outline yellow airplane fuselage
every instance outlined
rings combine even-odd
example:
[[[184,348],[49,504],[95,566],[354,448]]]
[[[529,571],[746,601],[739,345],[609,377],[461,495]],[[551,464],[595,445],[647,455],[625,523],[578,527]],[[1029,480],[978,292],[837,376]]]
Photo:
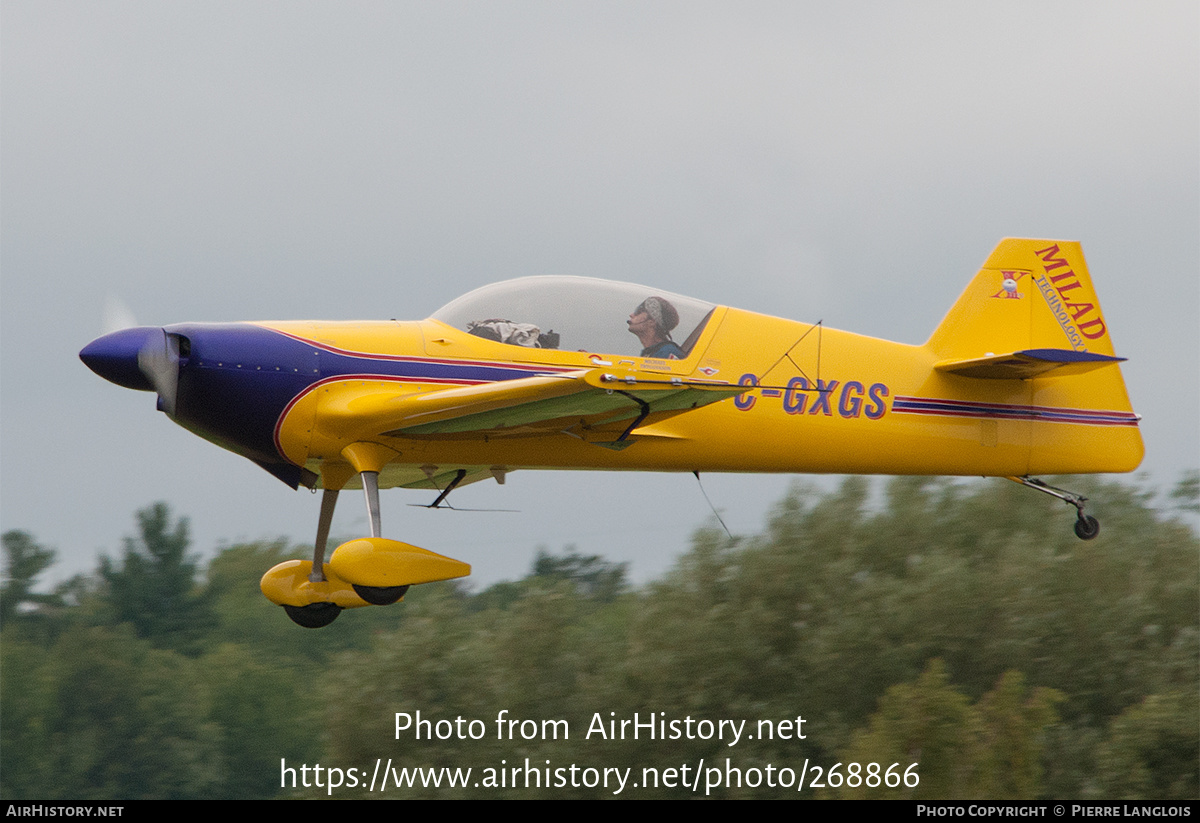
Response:
[[[968,369],[939,369],[949,359],[985,358],[1010,349],[1085,349],[1098,357],[1113,355],[1105,327],[1091,289],[1077,244],[1068,250],[1079,256],[1055,267],[1065,253],[1057,246],[1039,256],[1037,241],[1005,241],[1025,244],[1017,267],[984,267],[929,342],[917,347],[725,307],[716,307],[685,360],[658,360],[622,354],[530,348],[486,340],[435,320],[379,323],[266,323],[261,325],[321,349],[363,357],[361,374],[315,382],[279,420],[278,449],[289,460],[318,474],[327,461],[344,461],[344,448],[363,439],[387,449],[382,485],[420,485],[443,467],[465,467],[475,476],[525,469],[920,474],[1011,476],[1039,473],[1124,472],[1139,465],[1144,447],[1115,361],[1081,375],[1066,367],[1032,377],[977,377]],[[399,395],[441,392],[457,384],[451,364],[480,364],[567,373],[583,370],[746,385],[746,392],[681,413],[650,414],[631,434],[627,449],[599,448],[629,420],[612,424],[567,416],[529,426],[439,434],[367,433],[355,428],[353,411],[325,416],[321,409],[381,392]],[[372,378],[370,362],[385,363],[389,357],[424,362],[434,370],[430,381]],[[1062,270],[1074,275],[1057,308],[1045,293]]]
[[[933,370],[939,357],[927,347],[900,344],[732,309],[719,309],[689,360],[647,362],[637,357],[607,356],[618,368],[678,377],[713,376],[748,385],[748,392],[693,411],[641,425],[634,444],[620,452],[596,447],[580,431],[524,432],[435,438],[375,436],[374,440],[394,451],[396,468],[429,465],[538,469],[981,475],[1131,471],[1143,455],[1140,434],[1126,416],[1114,424],[1045,422],[1024,411],[1035,407],[1089,409],[1071,388],[1072,377],[982,381]],[[521,349],[473,337],[433,321],[371,324],[264,324],[271,328],[345,350],[382,354],[421,351],[438,359],[521,364],[535,367],[596,368],[587,353]],[[290,459],[317,472],[325,460],[340,460],[342,450],[359,436],[319,426],[316,419],[322,395],[386,385],[365,375],[322,385],[290,409],[280,426],[281,451]],[[897,397],[927,398],[981,405],[955,414],[896,411]],[[443,391],[446,382],[406,384],[413,393]],[[779,357],[803,337],[790,359]],[[806,377],[790,361],[801,360]]]

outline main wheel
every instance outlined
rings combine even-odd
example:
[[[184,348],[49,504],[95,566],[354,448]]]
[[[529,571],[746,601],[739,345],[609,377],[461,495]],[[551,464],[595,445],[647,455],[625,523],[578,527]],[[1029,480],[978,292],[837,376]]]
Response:
[[[341,607],[329,602],[320,602],[301,607],[293,606],[284,604],[283,607],[289,618],[298,625],[307,628],[322,628],[333,622],[342,611]]]
[[[1081,515],[1076,521],[1074,525],[1074,530],[1077,537],[1083,540],[1092,540],[1099,534],[1100,528],[1097,519],[1089,515]]]
[[[354,591],[364,600],[373,605],[390,605],[400,600],[408,590],[409,585],[390,587],[376,587],[353,584]]]

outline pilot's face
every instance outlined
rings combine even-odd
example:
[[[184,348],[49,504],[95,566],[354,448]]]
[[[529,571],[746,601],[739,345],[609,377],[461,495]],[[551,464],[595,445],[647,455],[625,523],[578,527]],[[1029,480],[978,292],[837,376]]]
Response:
[[[637,335],[651,329],[653,321],[645,311],[639,307],[635,312],[631,314],[627,323],[630,332]]]

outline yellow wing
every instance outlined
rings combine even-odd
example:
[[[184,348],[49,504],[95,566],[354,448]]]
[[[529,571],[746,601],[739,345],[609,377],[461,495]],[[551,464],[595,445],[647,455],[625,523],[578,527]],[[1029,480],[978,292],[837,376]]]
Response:
[[[698,408],[745,391],[746,387],[720,382],[665,377],[656,373],[610,371],[590,369],[418,393],[371,384],[347,383],[323,399],[316,413],[318,428],[340,439],[355,440],[376,437],[496,436],[545,433],[577,427],[602,430],[618,436],[596,444],[623,447],[635,429],[653,414],[658,419]]]

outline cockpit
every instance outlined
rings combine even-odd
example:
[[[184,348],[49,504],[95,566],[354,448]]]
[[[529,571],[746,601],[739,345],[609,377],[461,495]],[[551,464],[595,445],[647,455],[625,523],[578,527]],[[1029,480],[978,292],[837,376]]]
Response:
[[[535,348],[682,359],[689,355],[714,309],[714,304],[634,284],[569,276],[546,276],[522,278],[485,286],[456,299],[436,312],[431,318],[468,333],[505,344]],[[655,345],[647,345],[647,339],[655,339]]]

